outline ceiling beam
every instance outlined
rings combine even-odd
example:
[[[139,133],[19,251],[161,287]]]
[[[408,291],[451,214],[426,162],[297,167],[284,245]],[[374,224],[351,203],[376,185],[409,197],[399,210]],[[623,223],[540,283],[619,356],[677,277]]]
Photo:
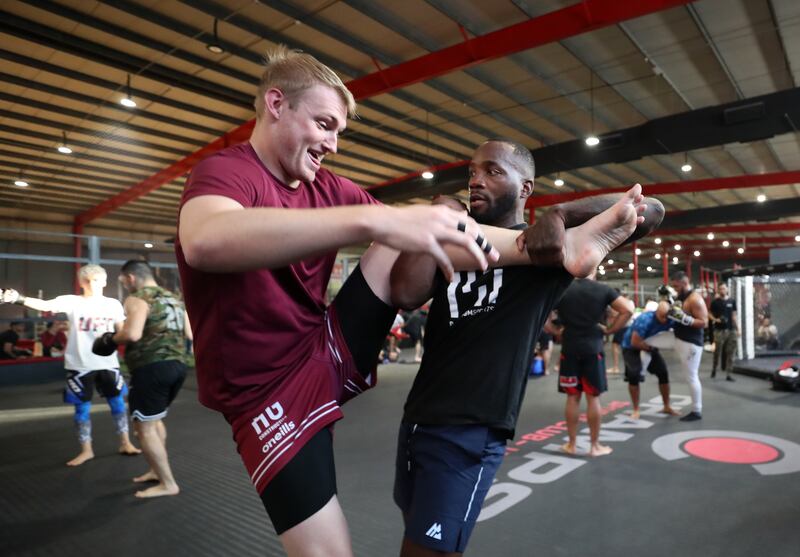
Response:
[[[800,222],[796,223],[769,223],[719,226],[713,226],[685,228],[659,229],[657,235],[661,236],[676,235],[699,234],[706,234],[710,233],[719,234],[725,234],[751,232],[777,232],[782,231],[787,232],[796,231],[800,231]]]
[[[643,192],[649,196],[666,195],[689,192],[736,189],[786,185],[800,183],[800,171],[788,171],[761,174],[743,175],[730,177],[680,181],[654,184],[642,184]],[[612,193],[620,193],[628,190],[630,186],[623,187],[537,196],[530,197],[526,205],[530,208],[549,206],[591,196]]]

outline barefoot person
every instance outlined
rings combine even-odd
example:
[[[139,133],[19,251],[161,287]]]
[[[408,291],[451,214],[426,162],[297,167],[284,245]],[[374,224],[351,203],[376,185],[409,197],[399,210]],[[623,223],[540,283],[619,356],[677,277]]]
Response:
[[[102,292],[106,285],[107,273],[101,266],[89,264],[80,268],[78,272],[79,283],[83,291],[82,295],[65,295],[49,300],[25,297],[14,290],[6,290],[3,294],[3,301],[7,303],[17,303],[38,311],[56,313],[65,313],[70,324],[64,360],[67,377],[63,400],[75,406],[74,422],[81,451],[76,457],[67,462],[67,466],[78,466],[94,457],[92,442],[90,412],[94,387],[106,398],[120,443],[119,452],[126,455],[134,455],[142,452],[130,443],[127,413],[123,396],[127,393],[127,387],[119,369],[119,363],[115,352],[105,356],[94,355],[92,348],[95,339],[107,332],[113,332],[120,329],[125,319],[123,308],[118,300],[103,296]]]
[[[487,245],[475,221],[445,207],[416,206],[400,208],[382,206],[362,188],[322,167],[323,158],[337,151],[338,136],[355,110],[354,98],[334,72],[309,55],[280,47],[268,56],[255,100],[256,123],[248,142],[219,151],[195,166],[187,182],[180,205],[176,254],[194,339],[199,398],[203,404],[222,413],[229,423],[242,460],[288,555],[351,556],[352,550],[347,525],[337,497],[331,428],[343,416],[341,404],[375,385],[377,356],[397,310],[389,304],[389,274],[398,249],[432,254],[447,276],[453,276],[453,262],[444,247],[457,245],[475,268],[486,268],[488,259],[498,255]],[[339,247],[379,241],[368,249],[330,306],[325,303],[328,282]]]
[[[628,383],[628,388],[632,403],[632,416],[635,420],[640,418],[640,384],[644,379],[644,369],[658,377],[659,389],[663,403],[661,413],[669,415],[678,415],[678,412],[671,408],[670,401],[670,388],[668,368],[658,348],[652,346],[646,341],[654,336],[672,329],[673,323],[667,316],[671,305],[665,301],[658,302],[649,302],[657,307],[652,310],[646,310],[635,319],[622,340],[622,353],[625,366],[625,379]]]
[[[129,406],[136,433],[141,443],[143,452],[150,466],[150,471],[133,479],[137,483],[155,481],[159,484],[137,492],[135,497],[146,498],[179,494],[179,489],[171,470],[166,449],[166,429],[164,423],[169,406],[177,395],[186,377],[185,352],[185,338],[191,339],[191,332],[183,305],[172,292],[158,286],[151,267],[144,261],[130,260],[123,265],[120,272],[120,281],[130,294],[124,304],[126,319],[123,327],[115,333],[107,333],[96,340],[93,349],[95,353],[109,354],[114,352],[118,344],[125,344],[125,361],[131,374]]]
[[[513,437],[536,338],[556,302],[572,280],[571,272],[580,276],[595,267],[610,249],[630,236],[637,224],[637,209],[642,202],[638,186],[624,196],[616,196],[617,205],[583,224],[583,219],[611,205],[608,198],[593,198],[559,206],[530,230],[524,223],[524,206],[534,187],[534,162],[528,149],[510,140],[493,140],[484,143],[474,152],[469,167],[470,213],[480,224],[526,232],[529,246],[537,244],[537,234],[546,233],[550,239],[548,221],[555,213],[566,226],[582,225],[566,230],[563,249],[554,267],[532,266],[525,251],[517,255],[493,239],[501,254],[501,266],[482,272],[460,272],[450,281],[439,273],[431,256],[402,253],[392,270],[392,294],[395,304],[410,309],[433,297],[428,317],[422,363],[406,402],[398,440],[394,497],[404,516],[405,532],[400,555],[407,557],[463,553],[485,497],[503,457],[507,440]],[[593,239],[605,237],[614,242],[600,247]],[[650,221],[641,226],[655,226]],[[661,206],[653,200],[654,209]]]
[[[581,397],[585,393],[587,404],[587,417],[590,433],[590,456],[601,456],[610,454],[612,449],[599,443],[601,420],[599,396],[608,389],[603,344],[604,335],[615,333],[626,325],[632,315],[634,307],[632,302],[607,285],[596,282],[593,271],[587,278],[574,281],[567,290],[558,305],[558,317],[563,326],[558,389],[567,395],[565,413],[568,432],[568,441],[561,449],[568,454],[575,454]],[[611,326],[602,325],[608,306],[617,313]]]

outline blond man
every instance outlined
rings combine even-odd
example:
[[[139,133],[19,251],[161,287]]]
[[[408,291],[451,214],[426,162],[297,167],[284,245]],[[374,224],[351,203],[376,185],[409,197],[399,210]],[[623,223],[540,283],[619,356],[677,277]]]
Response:
[[[94,354],[91,349],[95,339],[107,332],[112,332],[121,328],[126,318],[120,301],[102,295],[107,281],[107,273],[101,266],[90,264],[80,268],[77,274],[83,295],[64,295],[48,300],[23,296],[14,290],[6,290],[3,294],[3,302],[16,303],[38,311],[66,314],[70,325],[64,359],[64,364],[67,374],[64,401],[75,406],[74,422],[80,448],[79,454],[68,462],[67,466],[79,466],[94,457],[90,413],[94,387],[106,398],[119,440],[119,453],[133,456],[142,452],[130,443],[128,421],[124,397],[127,392],[127,386],[120,371],[116,352],[104,357]]]

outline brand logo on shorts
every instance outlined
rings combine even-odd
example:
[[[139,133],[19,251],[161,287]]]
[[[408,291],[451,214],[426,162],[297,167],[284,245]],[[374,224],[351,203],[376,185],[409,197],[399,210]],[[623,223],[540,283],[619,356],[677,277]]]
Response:
[[[574,376],[561,376],[559,379],[559,383],[562,388],[576,388],[578,385],[578,377]]]
[[[268,407],[252,420],[251,424],[257,435],[261,435],[266,430],[270,428],[271,423],[281,419],[284,415],[284,410],[282,406],[278,401]]]
[[[433,523],[430,527],[426,533],[426,536],[433,538],[437,540],[442,540],[442,528],[440,523]]]

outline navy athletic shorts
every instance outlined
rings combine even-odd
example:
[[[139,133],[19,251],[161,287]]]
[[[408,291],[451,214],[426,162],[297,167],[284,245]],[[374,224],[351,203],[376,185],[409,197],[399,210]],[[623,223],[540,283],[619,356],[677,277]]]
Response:
[[[402,423],[399,431],[394,492],[394,500],[403,513],[405,524],[405,537],[419,545],[440,552],[464,552],[486,496],[504,456],[507,436],[503,431],[480,425],[453,425],[431,426]]]

